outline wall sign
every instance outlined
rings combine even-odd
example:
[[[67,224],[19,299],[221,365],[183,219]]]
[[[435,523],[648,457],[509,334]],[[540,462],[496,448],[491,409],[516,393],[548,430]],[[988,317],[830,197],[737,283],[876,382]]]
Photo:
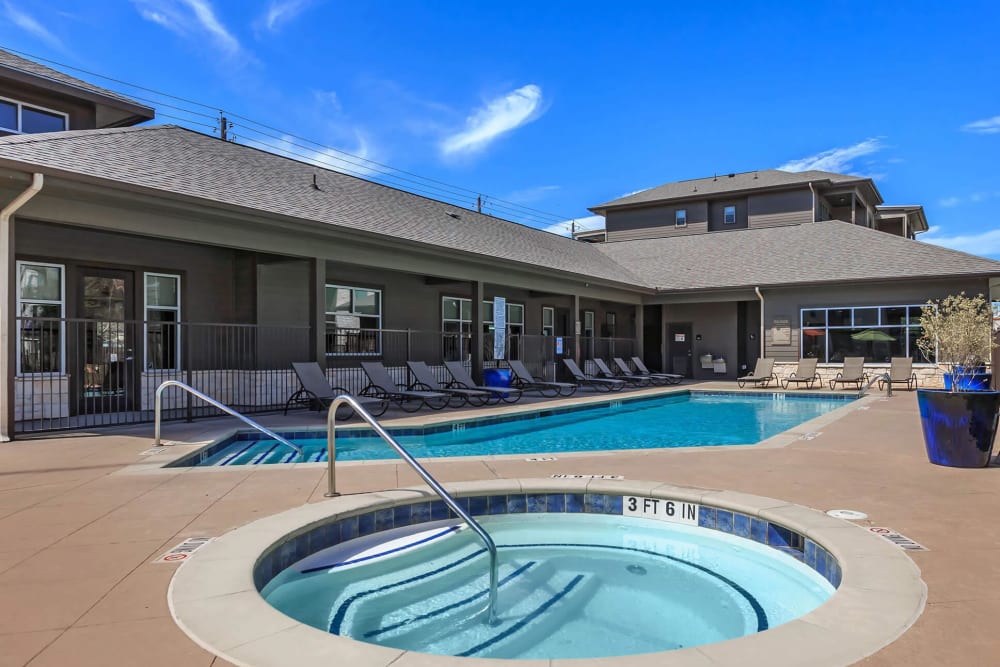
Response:
[[[791,345],[791,324],[790,319],[786,318],[777,317],[772,320],[771,337],[771,345]]]
[[[563,337],[557,337],[555,342],[556,348],[555,353],[558,355],[562,355],[564,352],[564,341]]]
[[[685,342],[686,340],[686,334],[684,333],[675,333],[674,336],[674,342]]]
[[[493,306],[494,342],[494,359],[505,359],[507,326],[506,317],[506,299],[503,297],[494,297]]]
[[[623,515],[697,526],[698,522],[699,508],[698,504],[680,500],[627,496],[623,500]]]

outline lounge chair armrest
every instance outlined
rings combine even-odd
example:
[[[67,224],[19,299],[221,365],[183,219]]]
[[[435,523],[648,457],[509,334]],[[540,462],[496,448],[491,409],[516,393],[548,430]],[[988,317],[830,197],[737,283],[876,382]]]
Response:
[[[408,386],[402,385],[397,385],[398,387],[412,391],[436,391],[431,387],[423,382],[415,381]]]

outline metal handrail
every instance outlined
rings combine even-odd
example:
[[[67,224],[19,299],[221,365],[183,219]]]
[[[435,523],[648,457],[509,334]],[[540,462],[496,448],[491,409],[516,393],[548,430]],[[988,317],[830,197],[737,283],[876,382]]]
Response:
[[[176,386],[230,415],[239,419],[248,425],[280,443],[293,449],[300,457],[304,455],[302,448],[222,403],[184,383],[174,380],[167,380],[160,384],[155,391],[154,408],[154,446],[161,446],[161,417],[162,395],[165,389],[171,386]]]
[[[339,407],[346,404],[352,408],[356,414],[369,424],[379,437],[389,445],[433,490],[483,541],[489,553],[490,559],[490,583],[487,622],[491,625],[497,624],[496,611],[498,576],[497,549],[495,543],[478,522],[473,519],[454,499],[361,405],[357,400],[348,395],[339,395],[331,402],[327,417],[328,459],[328,490],[325,497],[335,497],[340,495],[335,489],[336,412]]]
[[[884,380],[887,388],[887,397],[892,397],[892,383],[890,374],[886,372],[886,373],[877,374],[872,377],[866,386],[859,391],[857,398],[863,397],[866,391],[879,380]]]

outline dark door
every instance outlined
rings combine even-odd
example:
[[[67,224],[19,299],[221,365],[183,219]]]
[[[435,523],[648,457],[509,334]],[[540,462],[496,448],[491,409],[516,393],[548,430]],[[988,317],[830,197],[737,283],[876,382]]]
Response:
[[[643,319],[643,361],[648,368],[655,371],[662,371],[663,367],[662,348],[662,305],[644,306]]]
[[[78,331],[71,333],[76,359],[77,406],[79,414],[91,414],[128,411],[134,409],[133,397],[137,383],[134,351],[137,338],[134,310],[134,274],[129,271],[81,268],[80,273],[79,323]]]
[[[690,378],[692,374],[692,323],[673,323],[668,325],[668,354],[671,361],[671,372]]]

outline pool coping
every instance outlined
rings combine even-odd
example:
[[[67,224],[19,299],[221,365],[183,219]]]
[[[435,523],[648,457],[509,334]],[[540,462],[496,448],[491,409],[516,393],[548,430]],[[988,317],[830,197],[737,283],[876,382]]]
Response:
[[[887,399],[876,394],[871,394],[848,401],[843,393],[817,392],[807,396],[818,398],[831,397],[846,401],[844,405],[755,443],[666,448],[501,454],[442,457],[418,457],[420,462],[450,462],[504,460],[522,460],[527,457],[553,456],[559,459],[576,457],[613,456],[642,451],[689,451],[780,448],[816,436],[819,429],[859,409],[865,410],[870,403]],[[413,417],[401,417],[379,422],[388,430],[418,426],[433,427],[472,421],[488,416],[512,416],[523,413],[567,408],[580,409],[613,400],[645,400],[685,393],[749,395],[798,395],[784,390],[741,392],[693,387],[649,389],[616,398],[607,394],[559,399],[542,404],[495,406],[459,413],[427,413]],[[163,450],[146,456],[143,460],[126,467],[114,474],[187,473],[203,474],[236,469],[268,470],[315,469],[327,467],[327,462],[284,463],[248,466],[182,466],[179,462],[234,436],[253,430],[236,426],[228,426],[217,429],[210,429],[204,438],[193,442],[163,440]],[[398,457],[352,461],[336,461],[338,466],[399,464]],[[325,431],[325,424],[313,421],[307,426],[283,426],[276,429],[280,432]],[[365,424],[346,424],[337,429],[361,430],[367,428]]]
[[[347,517],[378,509],[435,497],[423,486],[347,496],[310,504],[261,519],[207,543],[177,570],[168,588],[168,603],[174,620],[195,643],[238,666],[259,667],[286,665],[292,655],[298,667],[326,667],[334,659],[356,667],[498,667],[570,667],[663,667],[849,665],[893,642],[915,622],[926,604],[927,590],[916,565],[901,549],[855,525],[808,508],[775,499],[735,492],[640,481],[525,479],[497,479],[443,485],[455,496],[514,493],[601,493],[678,500],[736,511],[785,526],[816,542],[834,556],[841,567],[841,585],[828,601],[805,616],[760,633],[733,640],[668,652],[593,659],[513,660],[447,657],[388,648],[326,633],[291,619],[269,605],[257,591],[253,573],[260,557],[272,547],[335,517]]]

